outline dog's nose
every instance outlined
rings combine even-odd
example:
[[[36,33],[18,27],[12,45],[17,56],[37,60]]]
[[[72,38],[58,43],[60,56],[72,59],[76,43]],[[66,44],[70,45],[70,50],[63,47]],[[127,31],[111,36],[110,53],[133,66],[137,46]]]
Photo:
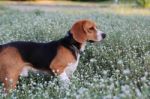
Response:
[[[103,39],[107,36],[105,35],[107,34],[103,33],[101,34]]]

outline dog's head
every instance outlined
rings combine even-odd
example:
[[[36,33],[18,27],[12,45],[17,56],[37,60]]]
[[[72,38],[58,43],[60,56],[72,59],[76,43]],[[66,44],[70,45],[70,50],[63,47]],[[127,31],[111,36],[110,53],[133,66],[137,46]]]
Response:
[[[99,41],[103,40],[106,36],[106,34],[98,29],[97,29],[96,25],[93,21],[87,20],[79,20],[81,21],[77,21],[72,27],[70,31],[72,34],[74,39],[79,42],[82,43],[88,41],[96,42]]]

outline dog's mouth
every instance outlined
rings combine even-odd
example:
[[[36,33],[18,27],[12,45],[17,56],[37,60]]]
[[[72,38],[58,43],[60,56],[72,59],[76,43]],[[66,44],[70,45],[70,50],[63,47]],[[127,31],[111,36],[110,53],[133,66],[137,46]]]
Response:
[[[96,40],[98,41],[91,40],[89,40],[86,42],[93,43],[102,42],[104,39],[100,40]]]
[[[95,43],[97,41],[89,40],[87,41],[90,43]]]

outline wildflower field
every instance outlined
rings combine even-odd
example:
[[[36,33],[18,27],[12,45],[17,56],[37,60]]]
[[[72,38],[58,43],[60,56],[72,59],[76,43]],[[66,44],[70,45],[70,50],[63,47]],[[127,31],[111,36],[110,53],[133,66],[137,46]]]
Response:
[[[24,41],[47,42],[52,40],[56,40],[66,35],[67,32],[71,27],[74,22],[80,19],[90,19],[96,22],[99,28],[107,34],[106,38],[102,43],[87,44],[85,51],[81,56],[79,64],[77,70],[72,78],[70,87],[67,91],[60,90],[58,83],[58,79],[54,78],[41,74],[36,74],[30,73],[29,77],[21,77],[19,81],[18,88],[12,92],[9,96],[5,96],[2,94],[0,94],[0,99],[4,98],[13,99],[149,99],[150,97],[150,15],[123,15],[110,12],[103,12],[92,9],[80,10],[74,10],[62,9],[58,11],[53,11],[47,12],[39,10],[35,10],[27,12],[9,9],[4,7],[0,7],[0,45],[8,42],[21,40]],[[0,93],[1,93],[3,84],[0,83]]]

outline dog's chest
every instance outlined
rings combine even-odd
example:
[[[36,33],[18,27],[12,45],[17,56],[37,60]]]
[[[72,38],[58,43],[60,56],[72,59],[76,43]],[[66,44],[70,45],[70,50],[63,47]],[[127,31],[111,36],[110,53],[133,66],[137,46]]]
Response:
[[[77,68],[79,62],[80,54],[79,56],[78,54],[77,59],[76,61],[72,63],[68,63],[68,65],[65,69],[66,74],[70,77],[71,77],[74,72]]]

